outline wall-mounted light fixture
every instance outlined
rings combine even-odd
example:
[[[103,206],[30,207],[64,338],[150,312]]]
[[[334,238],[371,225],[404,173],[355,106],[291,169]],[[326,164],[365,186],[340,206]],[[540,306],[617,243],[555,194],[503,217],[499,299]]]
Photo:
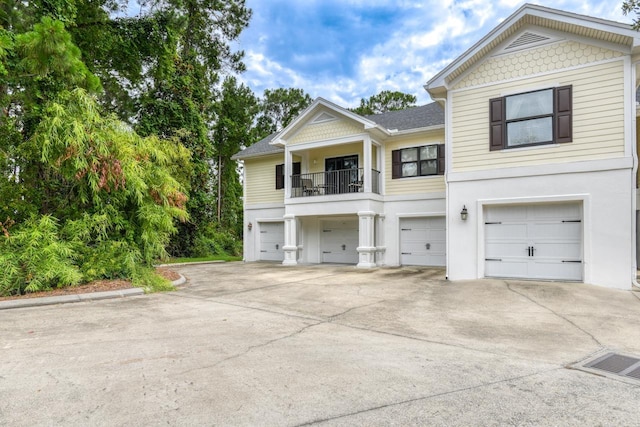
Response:
[[[253,226],[251,222],[249,222],[248,225],[248,230],[251,231]]]
[[[461,220],[466,221],[468,217],[468,211],[465,204],[463,207],[460,213],[461,217]]]

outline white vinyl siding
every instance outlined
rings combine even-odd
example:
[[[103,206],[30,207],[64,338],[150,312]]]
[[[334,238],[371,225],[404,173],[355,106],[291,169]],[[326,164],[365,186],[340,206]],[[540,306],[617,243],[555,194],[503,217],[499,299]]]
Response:
[[[533,76],[525,80],[520,80],[456,92],[452,93],[452,138],[453,160],[452,171],[457,172],[586,160],[594,160],[618,157],[624,155],[624,74],[622,61],[614,61],[587,67],[541,76]],[[522,150],[489,151],[489,99],[520,92],[527,89],[548,87],[558,85],[573,85],[573,142],[556,146]]]

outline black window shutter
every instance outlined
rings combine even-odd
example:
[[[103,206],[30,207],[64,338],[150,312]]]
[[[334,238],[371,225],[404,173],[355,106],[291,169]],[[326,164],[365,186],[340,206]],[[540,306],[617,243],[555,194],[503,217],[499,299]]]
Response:
[[[301,163],[299,162],[294,162],[292,165],[292,187],[295,188],[300,188],[301,186],[301,176],[300,178],[301,170]]]
[[[393,150],[392,153],[392,179],[401,178],[402,176],[401,150]]]
[[[560,87],[555,89],[556,127],[556,143],[566,143],[572,141],[572,85]]]
[[[444,175],[445,171],[445,146],[444,144],[441,144],[437,145],[437,170],[439,175]]]
[[[505,147],[504,138],[505,131],[504,130],[505,125],[504,120],[504,98],[495,98],[490,100],[490,151],[501,150]]]
[[[278,164],[280,165],[276,165],[275,178],[275,188],[278,189],[283,189],[284,187],[284,164]]]

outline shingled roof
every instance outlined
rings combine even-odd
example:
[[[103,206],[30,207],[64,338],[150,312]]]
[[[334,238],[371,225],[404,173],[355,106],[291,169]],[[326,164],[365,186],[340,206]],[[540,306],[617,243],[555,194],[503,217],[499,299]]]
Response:
[[[387,129],[400,131],[414,129],[429,127],[444,124],[444,111],[438,103],[434,102],[429,104],[421,106],[408,108],[404,110],[392,111],[386,113],[364,116],[368,119],[378,124]]]
[[[444,125],[444,112],[440,105],[435,102],[429,104],[396,111],[379,114],[363,116],[368,120],[372,121],[388,130],[404,131],[414,129],[418,129],[440,125]],[[279,134],[276,132],[257,142],[243,150],[235,154],[232,159],[237,160],[284,152],[284,148],[269,143]]]

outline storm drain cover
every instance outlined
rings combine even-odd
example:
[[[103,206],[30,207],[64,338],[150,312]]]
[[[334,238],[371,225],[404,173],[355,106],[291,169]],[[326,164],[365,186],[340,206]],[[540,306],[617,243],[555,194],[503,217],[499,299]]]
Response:
[[[603,372],[630,379],[640,380],[640,357],[636,357],[610,352],[602,356],[596,357],[595,359],[583,364],[580,368],[589,372],[599,373],[597,371]]]

